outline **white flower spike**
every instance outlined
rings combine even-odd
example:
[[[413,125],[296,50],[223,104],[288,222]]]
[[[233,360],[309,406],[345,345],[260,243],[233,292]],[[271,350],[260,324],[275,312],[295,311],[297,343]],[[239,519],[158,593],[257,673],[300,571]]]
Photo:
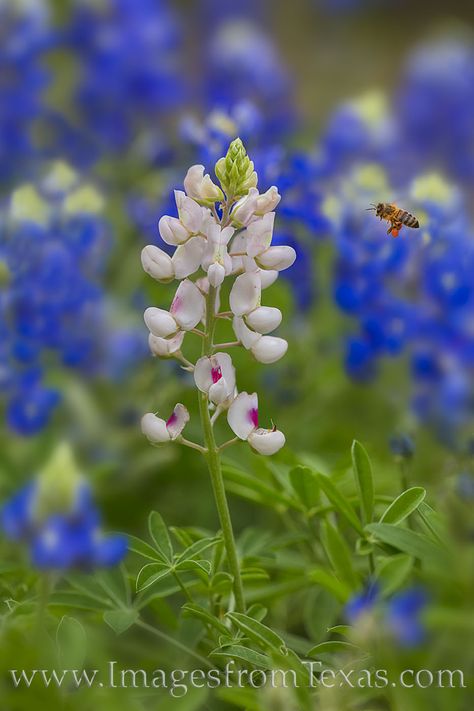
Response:
[[[250,395],[246,392],[241,392],[234,400],[229,409],[227,417],[229,425],[237,437],[243,440],[247,440],[250,446],[257,452],[264,455],[270,455],[274,454],[284,446],[285,440],[283,433],[275,428],[269,429],[260,428],[258,418],[258,398],[256,392]]]

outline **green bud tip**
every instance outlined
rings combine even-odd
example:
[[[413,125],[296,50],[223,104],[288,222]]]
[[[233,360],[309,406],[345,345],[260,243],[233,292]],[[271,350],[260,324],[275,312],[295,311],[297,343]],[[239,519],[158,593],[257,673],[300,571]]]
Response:
[[[216,164],[215,169],[216,174],[219,179],[227,197],[238,198],[245,196],[249,191],[251,187],[256,187],[258,179],[253,163],[248,156],[245,148],[240,138],[236,138],[230,143],[226,156],[219,159]]]

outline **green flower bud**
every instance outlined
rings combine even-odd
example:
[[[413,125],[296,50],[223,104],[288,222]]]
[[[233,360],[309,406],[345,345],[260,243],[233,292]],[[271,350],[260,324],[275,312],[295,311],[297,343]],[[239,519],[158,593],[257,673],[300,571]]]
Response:
[[[65,513],[72,510],[76,497],[78,488],[83,478],[78,468],[69,444],[61,443],[54,451],[48,462],[38,475],[35,509],[35,516],[38,520],[42,520],[55,513]]]
[[[230,145],[226,155],[218,160],[215,167],[215,172],[227,196],[227,197],[240,198],[248,194],[250,188],[257,186],[258,178],[254,168],[254,164],[249,158],[242,142],[240,138],[236,138]]]

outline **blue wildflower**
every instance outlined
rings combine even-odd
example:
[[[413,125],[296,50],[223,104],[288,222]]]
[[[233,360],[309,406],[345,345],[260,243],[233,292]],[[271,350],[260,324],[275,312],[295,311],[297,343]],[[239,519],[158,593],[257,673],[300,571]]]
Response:
[[[373,610],[379,598],[379,588],[376,583],[370,582],[362,591],[356,594],[350,599],[345,608],[345,614],[349,622],[353,624],[364,614],[369,613]]]
[[[6,536],[13,541],[24,542],[28,545],[32,563],[37,568],[43,570],[61,570],[80,569],[85,570],[116,565],[123,559],[127,550],[126,537],[121,535],[104,535],[101,530],[99,512],[93,500],[91,489],[78,473],[69,448],[63,444],[56,451],[47,466],[39,476],[22,487],[1,509],[0,522]]]
[[[413,588],[399,593],[392,597],[388,604],[388,608],[386,616],[387,623],[400,645],[410,647],[420,644],[425,639],[425,629],[420,619],[420,615],[427,602],[427,597],[425,592],[419,588]]]

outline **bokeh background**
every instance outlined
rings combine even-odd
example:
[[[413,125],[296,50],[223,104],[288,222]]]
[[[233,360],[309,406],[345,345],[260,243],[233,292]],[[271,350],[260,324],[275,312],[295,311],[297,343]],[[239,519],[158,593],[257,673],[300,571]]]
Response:
[[[287,357],[271,367],[260,366],[244,353],[235,356],[241,390],[259,391],[263,421],[272,418],[286,435],[288,446],[280,461],[290,464],[295,456],[325,472],[346,472],[353,438],[363,441],[372,457],[377,488],[381,495],[398,492],[401,466],[410,483],[427,487],[430,505],[445,516],[460,555],[454,566],[466,611],[473,596],[465,562],[472,561],[474,466],[474,227],[472,205],[474,182],[474,10],[471,2],[414,2],[390,0],[196,1],[134,0],[0,0],[0,404],[3,420],[0,438],[0,497],[4,502],[45,466],[60,442],[67,442],[94,491],[106,529],[143,535],[149,510],[158,509],[170,525],[216,529],[216,516],[204,464],[190,452],[175,447],[152,449],[142,437],[138,424],[143,411],[167,411],[179,400],[191,410],[190,439],[200,439],[193,380],[176,365],[151,359],[142,314],[145,306],[168,304],[174,287],[152,283],[141,271],[140,250],[148,243],[159,244],[158,218],[173,213],[172,195],[191,163],[203,163],[209,171],[233,138],[240,135],[257,167],[261,190],[276,184],[283,198],[277,212],[276,242],[294,245],[299,258],[273,289],[272,302],[285,313],[281,334],[290,344]],[[278,517],[270,507],[256,506],[231,476],[229,486],[236,529],[279,530]],[[392,239],[366,207],[378,201],[396,202],[420,218],[421,228]],[[35,570],[8,572],[24,553],[3,539],[2,599],[21,599],[32,588]],[[241,467],[257,468],[256,459],[240,450],[229,456]],[[456,664],[455,646],[446,641],[447,658]],[[104,632],[101,644],[110,650],[117,643]],[[430,579],[432,597],[446,584]],[[292,599],[274,605],[284,617]],[[172,629],[165,602],[158,612]],[[15,654],[11,637],[4,648]]]

